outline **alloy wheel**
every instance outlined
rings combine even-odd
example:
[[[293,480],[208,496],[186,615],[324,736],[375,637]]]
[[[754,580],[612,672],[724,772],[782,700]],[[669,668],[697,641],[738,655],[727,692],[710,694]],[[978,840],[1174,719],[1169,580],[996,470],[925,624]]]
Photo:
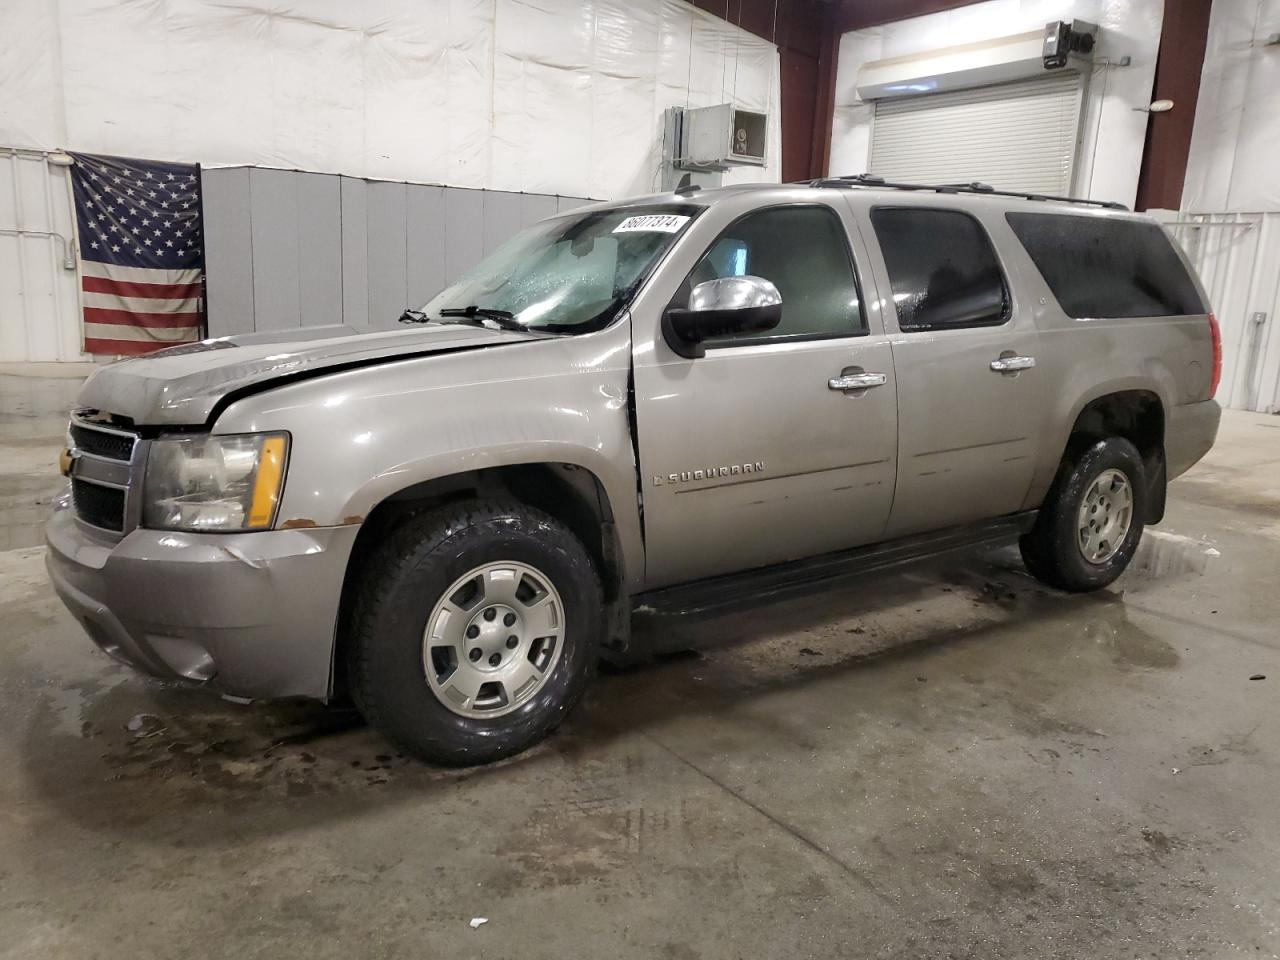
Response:
[[[1133,491],[1127,476],[1115,468],[1104,471],[1097,476],[1089,487],[1082,501],[1078,515],[1078,544],[1084,559],[1092,564],[1099,565],[1106,563],[1120,550],[1130,529],[1133,516]]]
[[[423,665],[430,688],[442,704],[457,715],[473,718],[501,716],[519,707],[539,691],[553,671],[562,653],[564,634],[564,604],[550,577],[528,564],[503,561],[478,566],[455,581],[435,605],[427,620],[423,642]]]

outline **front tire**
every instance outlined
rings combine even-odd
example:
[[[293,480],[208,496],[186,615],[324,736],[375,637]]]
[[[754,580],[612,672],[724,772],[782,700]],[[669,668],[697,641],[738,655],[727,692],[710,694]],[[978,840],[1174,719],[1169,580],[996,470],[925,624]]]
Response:
[[[602,628],[600,583],[588,552],[566,527],[544,512],[514,501],[483,500],[453,505],[413,517],[377,550],[357,592],[352,618],[351,675],[354,697],[368,721],[404,752],[439,765],[470,765],[491,762],[523,751],[552,732],[580,699],[595,665]]]
[[[1147,490],[1143,461],[1137,449],[1125,438],[1111,437],[1090,444],[1065,460],[1031,531],[1020,539],[1020,549],[1027,568],[1039,580],[1059,589],[1075,592],[1093,591],[1109,585],[1128,567],[1141,537],[1147,508]]]

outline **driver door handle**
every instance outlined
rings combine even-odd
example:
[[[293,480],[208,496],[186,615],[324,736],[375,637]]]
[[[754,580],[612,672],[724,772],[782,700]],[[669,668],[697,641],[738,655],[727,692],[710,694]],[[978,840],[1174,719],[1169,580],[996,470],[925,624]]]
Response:
[[[990,362],[990,367],[992,371],[1004,373],[1013,372],[1034,368],[1036,364],[1035,358],[1030,356],[1009,356],[995,359]]]
[[[839,391],[862,390],[887,384],[887,375],[883,373],[867,372],[862,373],[844,374],[838,377],[831,378],[828,383],[829,389]]]

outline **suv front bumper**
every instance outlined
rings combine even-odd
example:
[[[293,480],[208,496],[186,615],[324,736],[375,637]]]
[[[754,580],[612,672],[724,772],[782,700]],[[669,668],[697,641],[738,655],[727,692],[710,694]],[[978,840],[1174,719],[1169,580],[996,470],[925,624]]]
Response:
[[[343,579],[359,525],[231,534],[198,534],[136,529],[114,542],[78,522],[66,495],[58,498],[46,530],[48,572],[58,595],[101,650],[139,670],[162,678],[206,681],[227,694],[251,698],[301,696],[325,699],[330,695],[334,640]]]

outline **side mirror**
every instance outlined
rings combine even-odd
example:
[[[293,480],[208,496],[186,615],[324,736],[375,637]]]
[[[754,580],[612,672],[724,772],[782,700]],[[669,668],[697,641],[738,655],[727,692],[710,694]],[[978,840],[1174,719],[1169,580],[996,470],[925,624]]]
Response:
[[[775,285],[764,278],[749,275],[711,280],[697,284],[691,291],[688,308],[669,307],[663,314],[662,329],[668,345],[679,355],[688,358],[702,357],[705,352],[703,341],[713,337],[765,332],[777,326],[782,316],[782,299]]]

